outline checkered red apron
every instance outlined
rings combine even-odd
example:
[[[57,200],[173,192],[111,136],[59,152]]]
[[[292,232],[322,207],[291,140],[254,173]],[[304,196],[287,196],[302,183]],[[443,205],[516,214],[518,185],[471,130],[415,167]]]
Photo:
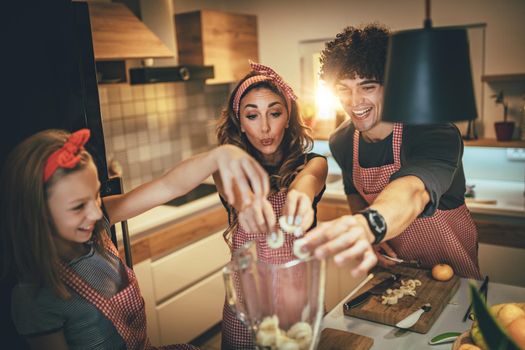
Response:
[[[273,264],[281,264],[289,261],[295,259],[293,252],[293,243],[295,236],[288,234],[284,234],[285,240],[283,246],[277,249],[269,248],[266,242],[266,235],[247,233],[239,223],[232,237],[232,248],[235,250],[241,247],[246,243],[253,240],[257,240],[258,250],[258,259]],[[239,321],[234,313],[226,302],[223,309],[222,349],[249,350],[254,350],[254,346],[251,334],[246,326]],[[285,203],[287,192],[278,192],[270,195],[268,199],[272,205],[276,217],[279,218]],[[240,290],[238,284],[238,280],[234,279],[234,283],[236,283],[236,290]],[[237,295],[241,299],[242,295]]]
[[[387,242],[401,258],[410,260],[417,259],[426,267],[430,267],[438,263],[446,263],[453,267],[454,271],[459,275],[464,277],[481,279],[478,263],[477,254],[477,231],[475,225],[465,204],[451,210],[437,210],[431,217],[423,218],[418,218],[401,234]],[[361,168],[359,164],[359,132],[355,130],[353,141],[353,181],[357,191],[370,205],[382,190],[386,187],[392,174],[401,168],[400,155],[403,128],[402,124],[394,124],[393,137],[393,151],[394,163],[378,167],[368,168]]]
[[[92,304],[107,318],[111,321],[126,344],[126,349],[158,349],[149,345],[149,340],[146,333],[146,320],[144,299],[141,296],[137,280],[133,271],[122,262],[126,269],[129,284],[122,290],[109,299],[106,298],[100,294],[77,274],[72,268],[63,263],[59,264],[60,274],[62,281],[82,297]],[[102,233],[102,240],[106,249],[112,254],[120,258],[116,249],[110,240]],[[180,344],[161,347],[159,349],[189,350],[198,349],[190,345]]]

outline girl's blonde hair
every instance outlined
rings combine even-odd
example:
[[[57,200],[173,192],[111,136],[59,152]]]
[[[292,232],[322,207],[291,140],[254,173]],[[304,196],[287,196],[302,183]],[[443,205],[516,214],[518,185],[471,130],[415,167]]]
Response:
[[[53,185],[66,175],[84,169],[89,164],[94,162],[91,156],[85,149],[80,152],[81,161],[72,169],[59,168],[45,184],[43,178],[45,164],[50,155],[64,145],[71,133],[61,130],[45,130],[31,136],[15,147],[8,157],[4,166],[1,177],[2,195],[0,208],[1,214],[2,265],[0,271],[3,278],[14,275],[17,281],[31,283],[48,287],[55,291],[60,297],[67,298],[70,294],[58,273],[57,265],[61,260],[53,239],[58,234],[48,206],[48,198],[49,192]],[[95,248],[102,253],[104,252],[100,237],[103,231],[102,223],[98,222],[93,233]]]
[[[304,123],[301,116],[297,102],[292,99],[289,113],[289,125],[285,132],[280,148],[283,155],[283,159],[276,174],[270,176],[270,181],[272,192],[286,190],[297,174],[303,169],[306,162],[306,153],[310,152],[313,147],[313,140],[310,134],[310,130]],[[237,85],[230,95],[228,106],[222,110],[216,131],[219,145],[232,144],[246,151],[262,164],[264,164],[263,156],[249,141],[246,136],[241,130],[240,121],[233,109],[234,99],[237,91],[244,81],[251,77],[260,74],[256,72],[249,72]],[[285,97],[277,85],[270,80],[256,83],[248,87],[241,96],[241,100],[249,92],[255,89],[267,89],[275,93],[284,101],[286,101]],[[233,207],[229,206],[230,224],[229,228],[223,234],[225,240],[231,249],[230,237],[237,224],[237,213]]]

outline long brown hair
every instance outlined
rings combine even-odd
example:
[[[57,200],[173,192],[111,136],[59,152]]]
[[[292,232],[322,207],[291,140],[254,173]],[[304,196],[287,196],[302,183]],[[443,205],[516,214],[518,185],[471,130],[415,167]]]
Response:
[[[88,164],[93,162],[91,155],[85,150],[80,152],[81,161],[72,169],[59,168],[45,184],[43,178],[45,162],[51,154],[62,147],[70,135],[67,131],[59,130],[45,130],[29,137],[19,144],[9,155],[4,166],[1,179],[2,195],[0,208],[1,214],[2,265],[0,271],[2,277],[15,276],[18,281],[49,287],[60,297],[66,298],[71,295],[59,276],[57,266],[60,259],[53,237],[58,234],[48,206],[48,194],[53,185],[67,174],[84,169]],[[100,221],[96,226],[93,233],[95,249],[103,253],[100,236],[103,226]]]
[[[289,126],[286,130],[282,141],[280,147],[283,157],[277,173],[270,176],[270,180],[272,192],[282,191],[286,190],[296,176],[304,167],[306,163],[306,153],[310,152],[313,146],[313,140],[310,134],[310,130],[303,122],[297,102],[294,100],[291,101],[291,110],[288,111],[289,117]],[[249,141],[245,134],[241,130],[240,121],[233,109],[234,98],[239,88],[243,82],[251,77],[260,74],[252,71],[243,78],[237,85],[230,95],[228,105],[222,110],[216,131],[219,145],[231,144],[241,148],[251,155],[262,164],[264,164],[263,156]],[[278,95],[285,102],[286,100],[282,92],[273,81],[267,80],[250,85],[241,96],[241,100],[250,91],[256,89],[267,89]],[[224,232],[223,236],[225,240],[231,248],[231,243],[229,237],[237,225],[237,212],[233,207],[229,206],[230,222],[229,228]]]

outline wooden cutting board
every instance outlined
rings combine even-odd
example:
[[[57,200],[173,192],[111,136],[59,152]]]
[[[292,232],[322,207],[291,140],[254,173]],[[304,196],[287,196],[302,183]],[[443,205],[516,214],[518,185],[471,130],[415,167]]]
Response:
[[[371,272],[374,273],[374,278],[362,287],[353,297],[358,295],[384,280],[393,273],[399,273],[402,275],[401,280],[406,279],[418,279],[422,282],[421,286],[416,288],[416,297],[405,296],[399,300],[397,304],[393,305],[383,305],[381,302],[381,296],[373,295],[364,303],[349,310],[342,309],[345,315],[393,326],[426,303],[430,303],[432,308],[430,311],[423,314],[415,325],[408,329],[419,333],[427,333],[457,290],[460,284],[460,279],[456,275],[450,280],[446,282],[437,281],[432,278],[429,270],[397,266],[388,270],[381,267],[374,268]],[[391,288],[399,288],[400,283],[396,282]]]
[[[325,328],[321,333],[321,338],[319,342],[318,349],[323,350],[367,350],[371,348],[374,342],[372,338],[364,336],[349,332],[334,329],[330,328]]]

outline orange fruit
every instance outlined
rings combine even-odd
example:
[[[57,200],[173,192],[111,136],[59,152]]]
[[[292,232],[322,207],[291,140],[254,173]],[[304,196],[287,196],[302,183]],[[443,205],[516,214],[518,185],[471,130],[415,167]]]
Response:
[[[432,276],[435,280],[442,281],[447,281],[451,279],[454,275],[454,271],[453,271],[452,267],[446,264],[441,263],[436,265],[432,268]]]
[[[510,323],[506,328],[506,330],[508,334],[520,348],[525,349],[525,316],[524,316],[517,318]]]

